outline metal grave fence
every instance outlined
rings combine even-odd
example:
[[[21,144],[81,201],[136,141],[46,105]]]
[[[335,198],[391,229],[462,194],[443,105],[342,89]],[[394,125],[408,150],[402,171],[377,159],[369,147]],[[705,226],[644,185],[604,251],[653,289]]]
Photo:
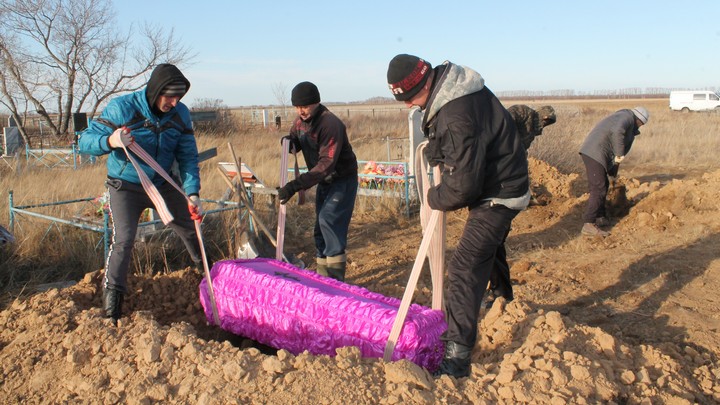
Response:
[[[97,208],[102,212],[97,216],[82,216],[76,215],[69,218],[63,218],[40,212],[40,209],[80,203],[98,203],[102,197],[91,197],[47,203],[30,204],[19,206],[14,205],[14,192],[9,190],[9,231],[14,234],[14,228],[19,218],[30,217],[50,222],[50,224],[44,234],[43,239],[48,235],[52,228],[61,225],[71,226],[85,230],[100,233],[102,237],[96,248],[101,244],[103,248],[103,258],[106,258],[109,250],[111,236],[110,217],[109,210],[102,208]],[[152,219],[139,223],[137,239],[141,241],[153,233],[166,229],[160,220]],[[242,207],[237,202],[220,200],[200,199],[204,203],[216,204],[218,208],[205,211],[205,216],[227,211],[238,210]]]

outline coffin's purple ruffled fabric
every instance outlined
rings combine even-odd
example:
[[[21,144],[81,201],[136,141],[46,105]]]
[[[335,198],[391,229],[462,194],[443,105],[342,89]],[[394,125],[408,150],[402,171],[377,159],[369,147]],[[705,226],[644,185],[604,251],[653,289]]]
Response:
[[[211,271],[211,276],[222,329],[295,354],[306,350],[313,354],[335,355],[335,349],[347,346],[357,346],[364,357],[383,357],[383,352],[400,304],[400,299],[380,295],[358,286],[350,285],[274,259],[258,258],[247,260],[226,260],[215,263]],[[434,372],[441,360],[444,348],[439,336],[447,329],[443,312],[414,304],[410,308],[394,351],[393,360],[406,359]],[[200,297],[207,320],[213,324],[213,315],[205,278],[199,285]]]

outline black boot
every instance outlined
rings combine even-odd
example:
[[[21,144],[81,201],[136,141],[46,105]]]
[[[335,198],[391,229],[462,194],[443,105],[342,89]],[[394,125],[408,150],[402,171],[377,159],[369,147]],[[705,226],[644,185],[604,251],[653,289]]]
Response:
[[[445,353],[439,368],[433,374],[433,376],[438,377],[444,374],[459,378],[464,377],[468,377],[470,373],[471,356],[472,348],[452,341],[446,342]]]
[[[105,288],[103,291],[103,309],[105,313],[105,317],[112,318],[114,323],[117,324],[117,321],[120,319],[122,312],[123,292],[113,288]]]

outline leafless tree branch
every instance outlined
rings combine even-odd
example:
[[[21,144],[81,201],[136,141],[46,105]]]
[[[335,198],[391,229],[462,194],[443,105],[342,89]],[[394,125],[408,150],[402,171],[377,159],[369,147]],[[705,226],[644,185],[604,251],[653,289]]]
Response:
[[[19,105],[31,105],[55,135],[59,136],[69,133],[72,112],[88,111],[91,117],[113,96],[140,89],[145,83],[147,74],[159,63],[188,64],[195,56],[188,47],[183,45],[172,30],[167,30],[144,23],[134,25],[126,32],[118,32],[115,14],[111,0],[7,0],[0,3],[0,63],[3,69],[0,73],[0,103],[11,111],[12,116],[20,116]]]

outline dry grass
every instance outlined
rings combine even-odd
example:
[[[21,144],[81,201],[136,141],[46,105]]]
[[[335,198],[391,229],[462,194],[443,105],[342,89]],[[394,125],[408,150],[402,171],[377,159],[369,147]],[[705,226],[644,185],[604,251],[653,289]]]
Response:
[[[577,151],[585,136],[599,120],[618,109],[644,105],[651,113],[650,123],[646,125],[624,164],[638,167],[676,171],[680,168],[709,170],[718,166],[714,152],[720,145],[720,114],[670,112],[666,100],[635,100],[536,102],[531,100],[524,102],[505,102],[506,105],[522,103],[534,106],[551,103],[556,108],[558,119],[532,146],[530,154],[551,164],[566,172],[582,172],[582,164]],[[102,268],[102,250],[100,234],[64,225],[51,226],[49,222],[25,217],[17,219],[14,231],[17,241],[13,246],[0,249],[0,290],[6,293],[27,285],[80,278],[85,272]],[[17,171],[12,171],[5,164],[0,164],[0,190],[6,191],[0,199],[0,224],[7,226],[9,219],[7,191],[14,190],[14,206],[63,201],[100,196],[104,191],[103,181],[106,173],[104,165],[89,166],[76,170],[29,167],[22,161]],[[269,187],[276,187],[279,181],[280,139],[286,132],[247,127],[231,131],[198,133],[199,150],[217,147],[219,156],[200,165],[203,182],[202,198],[219,199],[228,188],[217,172],[217,162],[233,160],[227,144],[232,145],[239,158],[250,166],[258,177]],[[388,160],[388,138],[408,138],[407,111],[393,106],[394,111],[333,109],[346,123],[351,142],[360,160]],[[187,265],[187,256],[179,241],[171,238],[154,244],[138,244],[133,261],[133,271],[148,273],[166,271]],[[206,219],[206,246],[212,258],[233,257],[238,220],[233,213]],[[295,208],[302,215],[293,215],[287,224],[286,243],[313,226],[314,204]],[[356,209],[357,213],[376,212],[401,212],[397,199],[359,197]],[[67,218],[96,208],[89,203],[76,203],[39,209],[45,215]],[[273,231],[275,225],[274,208],[267,196],[257,196],[256,207]]]
[[[556,109],[558,118],[557,123],[546,128],[542,136],[537,138],[530,149],[530,155],[547,162],[565,172],[583,172],[584,168],[577,152],[589,131],[604,117],[621,108],[631,108],[638,105],[646,106],[651,115],[649,123],[641,128],[641,134],[636,140],[627,158],[622,164],[626,167],[646,167],[651,170],[662,172],[666,168],[699,170],[717,168],[719,163],[710,151],[716,150],[720,145],[720,113],[683,113],[670,111],[667,99],[653,99],[651,100],[566,101],[558,102],[520,102],[506,103],[507,106],[518,103],[523,103],[535,106],[550,104]]]

